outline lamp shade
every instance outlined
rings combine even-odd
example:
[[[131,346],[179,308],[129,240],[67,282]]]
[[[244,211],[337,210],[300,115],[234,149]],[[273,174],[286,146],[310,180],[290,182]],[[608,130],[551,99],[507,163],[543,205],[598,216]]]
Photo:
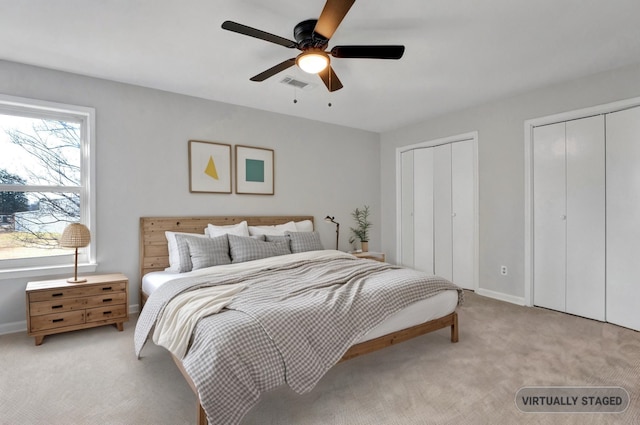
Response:
[[[79,223],[72,223],[65,228],[59,241],[60,247],[71,248],[78,248],[85,247],[90,244],[91,239],[90,232],[88,228],[84,225]]]

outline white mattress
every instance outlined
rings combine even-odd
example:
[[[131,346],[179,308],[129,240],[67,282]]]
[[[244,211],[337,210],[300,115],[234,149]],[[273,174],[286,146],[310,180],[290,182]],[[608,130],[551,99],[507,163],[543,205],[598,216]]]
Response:
[[[163,284],[175,278],[181,277],[185,277],[189,276],[189,273],[179,273],[164,271],[156,271],[145,274],[142,279],[142,290],[144,294],[150,295]]]
[[[396,313],[371,330],[357,342],[363,342],[369,340],[416,325],[445,316],[453,312],[457,306],[458,294],[456,290],[449,290],[441,292],[437,295],[417,302]],[[178,273],[163,271],[155,271],[145,275],[142,280],[142,289],[145,294],[149,295],[163,284],[177,277],[186,277],[190,273]]]

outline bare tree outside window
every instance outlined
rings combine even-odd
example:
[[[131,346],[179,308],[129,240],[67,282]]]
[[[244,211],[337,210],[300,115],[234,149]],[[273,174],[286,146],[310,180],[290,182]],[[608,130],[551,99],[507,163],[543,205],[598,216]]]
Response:
[[[68,254],[67,250],[59,249],[57,241],[67,223],[78,222],[80,218],[81,168],[81,125],[77,122],[6,115],[0,115],[0,259],[63,254]]]

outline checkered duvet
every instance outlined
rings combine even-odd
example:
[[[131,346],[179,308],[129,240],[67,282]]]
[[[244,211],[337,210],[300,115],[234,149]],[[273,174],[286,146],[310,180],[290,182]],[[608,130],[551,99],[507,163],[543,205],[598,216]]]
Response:
[[[335,251],[296,254],[268,259],[263,266],[253,264],[250,270],[226,274],[216,273],[215,279],[205,276],[179,279],[164,285],[150,296],[136,325],[135,348],[138,356],[163,309],[172,297],[184,291],[206,286],[243,282],[247,287],[220,313],[201,319],[196,326],[188,353],[183,360],[183,365],[198,390],[200,400],[211,424],[238,424],[246,412],[257,403],[261,393],[286,383],[298,393],[307,393],[356,341],[386,318],[412,303],[446,290],[457,290],[462,302],[462,290],[447,280],[416,271],[370,260],[363,260]]]

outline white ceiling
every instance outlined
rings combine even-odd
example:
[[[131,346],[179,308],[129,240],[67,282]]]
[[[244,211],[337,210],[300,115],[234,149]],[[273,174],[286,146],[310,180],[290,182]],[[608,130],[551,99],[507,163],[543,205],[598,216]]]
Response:
[[[405,44],[406,50],[402,60],[333,59],[332,64],[345,88],[330,94],[319,78],[293,67],[261,83],[251,82],[249,78],[294,55],[299,51],[220,29],[223,20],[231,20],[293,40],[293,26],[302,20],[318,18],[325,0],[170,0],[0,0],[0,59],[24,63],[118,81],[377,132],[383,132],[450,111],[457,110],[546,85],[640,62],[640,0],[413,0],[391,1],[357,0],[331,40],[329,47],[358,44]],[[296,90],[279,82],[285,75],[316,84],[312,90]]]

